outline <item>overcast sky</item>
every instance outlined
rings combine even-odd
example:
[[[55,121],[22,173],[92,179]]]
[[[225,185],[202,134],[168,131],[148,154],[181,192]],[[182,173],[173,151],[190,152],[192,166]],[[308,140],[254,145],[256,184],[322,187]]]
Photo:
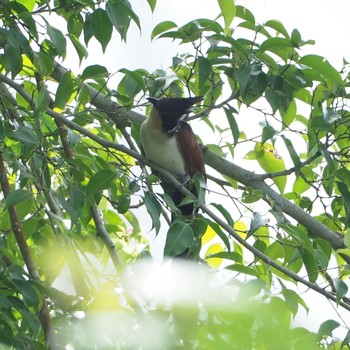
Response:
[[[236,4],[246,6],[254,15],[258,23],[262,23],[270,19],[278,19],[283,23],[289,32],[295,28],[299,30],[304,40],[314,39],[317,44],[302,49],[310,53],[319,54],[325,57],[340,70],[343,56],[350,61],[350,44],[349,40],[350,28],[350,21],[348,17],[350,12],[350,0],[335,0],[331,2],[324,0],[295,0],[291,1],[271,0],[237,0]],[[130,69],[145,68],[151,71],[161,67],[165,68],[171,65],[171,58],[177,50],[178,42],[173,43],[167,39],[154,40],[151,44],[150,33],[155,25],[165,20],[172,20],[180,26],[196,18],[207,18],[215,20],[220,11],[216,0],[159,0],[155,11],[152,15],[146,0],[133,0],[132,4],[141,21],[142,27],[141,35],[135,24],[131,26],[126,44],[121,44],[116,36],[103,57],[111,73],[125,67]],[[89,45],[90,56],[84,66],[102,62],[95,57],[103,58],[99,45],[93,45],[93,39]],[[93,50],[94,55],[90,55]]]

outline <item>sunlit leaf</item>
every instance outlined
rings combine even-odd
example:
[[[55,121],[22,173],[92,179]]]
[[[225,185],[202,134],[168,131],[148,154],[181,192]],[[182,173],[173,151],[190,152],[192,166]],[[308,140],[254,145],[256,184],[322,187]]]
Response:
[[[221,10],[221,12],[224,18],[225,26],[225,35],[228,35],[230,30],[230,26],[234,18],[236,13],[236,9],[235,2],[234,0],[217,0]]]

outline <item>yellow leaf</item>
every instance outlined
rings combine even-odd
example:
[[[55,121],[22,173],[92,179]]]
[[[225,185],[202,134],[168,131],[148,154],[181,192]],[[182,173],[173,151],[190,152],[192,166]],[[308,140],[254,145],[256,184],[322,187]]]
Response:
[[[238,234],[243,238],[247,237],[246,236],[246,232],[248,231],[248,229],[245,223],[241,221],[236,221],[234,225],[234,228],[237,233]]]
[[[211,226],[208,225],[207,228],[206,232],[204,234],[201,239],[202,241],[202,245],[206,244],[207,243],[213,239],[216,235],[216,233]]]
[[[216,244],[212,244],[207,250],[205,254],[205,259],[210,267],[216,269],[218,269],[222,263],[223,259],[221,258],[207,258],[207,256],[218,253],[224,251],[223,246],[219,243],[214,243]]]

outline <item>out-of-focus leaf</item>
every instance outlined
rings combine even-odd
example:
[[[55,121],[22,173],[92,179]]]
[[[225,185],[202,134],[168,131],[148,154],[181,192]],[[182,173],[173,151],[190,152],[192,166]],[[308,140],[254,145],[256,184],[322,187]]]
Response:
[[[66,105],[70,100],[71,99],[76,87],[76,82],[71,72],[70,71],[66,71],[63,75],[59,83],[56,94],[55,101],[55,107],[62,109],[65,109]]]
[[[164,254],[168,256],[176,256],[182,254],[185,250],[189,248],[193,240],[194,234],[192,229],[190,225],[183,222],[177,221],[171,225],[168,231],[164,250]]]
[[[104,189],[107,189],[116,176],[116,172],[109,169],[102,169],[94,174],[91,178],[86,187],[86,198],[89,199],[96,193]]]
[[[24,189],[18,189],[8,193],[10,194],[6,197],[3,209],[4,210],[8,209],[8,208],[17,204],[21,202],[27,201],[32,199],[33,197],[32,193]]]
[[[346,283],[341,279],[337,277],[335,277],[334,279],[333,277],[333,282],[336,289],[336,299],[338,305],[340,301],[348,292],[348,287]]]
[[[212,71],[212,66],[210,62],[207,58],[203,56],[199,56],[198,59],[198,64],[199,80],[198,78],[199,87],[203,86],[209,77]]]

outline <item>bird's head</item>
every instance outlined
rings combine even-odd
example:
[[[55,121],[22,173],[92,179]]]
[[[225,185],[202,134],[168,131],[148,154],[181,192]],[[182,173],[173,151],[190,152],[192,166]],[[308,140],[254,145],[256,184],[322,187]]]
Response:
[[[166,98],[158,99],[151,97],[147,99],[152,103],[153,107],[150,114],[161,119],[162,127],[163,131],[168,134],[175,132],[178,124],[181,117],[191,112],[193,105],[204,99],[201,95],[197,97],[179,98]]]

